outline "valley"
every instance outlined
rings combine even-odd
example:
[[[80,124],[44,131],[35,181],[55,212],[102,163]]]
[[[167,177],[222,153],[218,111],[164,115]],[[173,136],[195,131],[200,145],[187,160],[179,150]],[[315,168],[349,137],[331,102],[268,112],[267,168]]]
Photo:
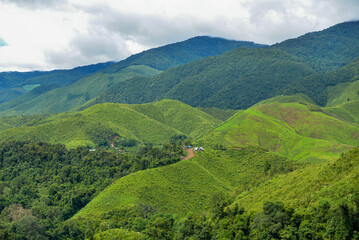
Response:
[[[0,238],[7,239],[353,239],[359,238],[359,188],[358,175],[359,147],[359,21],[339,23],[329,28],[271,45],[201,36],[144,51],[117,62],[102,63],[64,70],[0,73]],[[204,151],[193,151],[196,146],[202,146]]]

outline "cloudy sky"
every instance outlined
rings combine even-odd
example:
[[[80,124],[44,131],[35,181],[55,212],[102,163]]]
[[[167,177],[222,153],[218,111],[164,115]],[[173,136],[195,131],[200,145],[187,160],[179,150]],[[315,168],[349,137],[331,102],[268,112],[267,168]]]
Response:
[[[359,19],[359,0],[0,0],[0,71],[9,71],[46,70],[60,68],[71,68],[76,66],[115,60],[122,60],[130,55],[146,49],[184,40],[197,35],[206,35],[271,44],[301,35],[307,32],[321,30],[341,22]]]

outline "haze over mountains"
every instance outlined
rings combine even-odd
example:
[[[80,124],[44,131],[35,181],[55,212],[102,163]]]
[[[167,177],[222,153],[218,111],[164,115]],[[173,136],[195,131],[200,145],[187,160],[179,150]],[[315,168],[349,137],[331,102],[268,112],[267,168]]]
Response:
[[[25,210],[31,210],[38,222],[47,232],[38,230],[45,238],[96,239],[122,238],[127,239],[355,239],[359,230],[359,194],[358,169],[359,149],[359,21],[342,23],[321,31],[311,33],[270,46],[248,42],[209,37],[197,37],[140,53],[116,63],[104,63],[67,70],[21,73],[0,73],[1,96],[0,113],[0,154],[2,190],[0,196],[3,201],[4,217],[0,219],[8,235],[25,234],[10,225],[22,226],[21,219],[10,218],[15,203],[21,203]],[[205,150],[194,154],[184,146],[203,146]],[[97,180],[87,175],[89,171],[98,176]],[[46,177],[42,177],[40,171],[46,171]]]

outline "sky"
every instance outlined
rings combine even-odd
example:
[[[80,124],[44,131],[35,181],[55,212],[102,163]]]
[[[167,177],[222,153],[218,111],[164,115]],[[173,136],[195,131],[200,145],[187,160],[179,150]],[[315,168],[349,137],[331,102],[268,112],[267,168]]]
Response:
[[[179,0],[0,0],[0,71],[20,71],[66,69],[101,62],[122,60],[131,55],[147,49],[185,40],[194,36],[205,35],[237,40],[253,41],[257,43],[272,44],[310,32],[322,30],[338,23],[359,19],[359,0]]]

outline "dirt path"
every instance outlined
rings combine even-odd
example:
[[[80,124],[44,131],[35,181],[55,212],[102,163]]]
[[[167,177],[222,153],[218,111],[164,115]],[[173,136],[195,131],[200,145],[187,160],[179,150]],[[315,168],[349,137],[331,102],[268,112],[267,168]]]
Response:
[[[187,149],[185,150],[190,154],[188,156],[183,159],[184,160],[191,158],[194,156],[194,149],[192,148]]]
[[[118,135],[114,135],[112,138],[112,140],[110,144],[111,147],[114,148],[115,148],[114,144],[114,140],[117,136],[118,138]]]

